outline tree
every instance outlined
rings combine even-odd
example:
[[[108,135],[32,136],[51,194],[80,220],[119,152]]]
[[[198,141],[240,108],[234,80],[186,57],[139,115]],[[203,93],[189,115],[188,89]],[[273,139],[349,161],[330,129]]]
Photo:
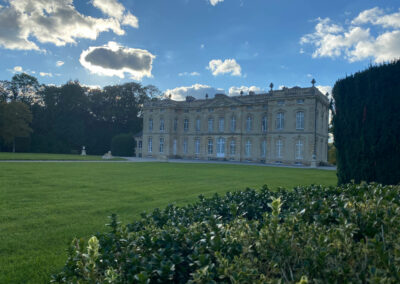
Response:
[[[32,131],[29,125],[32,121],[32,115],[28,107],[25,103],[13,101],[9,103],[0,103],[0,136],[6,145],[12,144],[13,148],[13,152],[15,152],[15,139],[18,137],[27,137]]]
[[[37,93],[40,90],[41,86],[36,78],[25,73],[21,73],[13,76],[11,81],[1,81],[0,84],[3,87],[0,87],[0,93],[4,100],[21,101],[30,104],[37,102],[38,98]]]

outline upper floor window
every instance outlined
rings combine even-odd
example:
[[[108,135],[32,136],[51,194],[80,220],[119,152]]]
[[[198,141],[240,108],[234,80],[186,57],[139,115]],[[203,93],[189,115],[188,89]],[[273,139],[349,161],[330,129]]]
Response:
[[[251,141],[249,140],[247,140],[245,147],[245,153],[246,157],[252,156],[251,155]]]
[[[246,109],[249,110],[253,109],[253,106],[247,106]]]
[[[187,132],[189,128],[189,120],[188,119],[184,119],[184,131]]]
[[[230,109],[232,110],[236,110],[236,107],[235,106],[231,106]]]
[[[236,117],[234,116],[232,116],[231,121],[231,131],[234,132],[235,132],[236,128]]]
[[[213,112],[214,110],[214,108],[209,108],[208,110],[209,112]]]
[[[268,107],[268,105],[267,104],[263,104],[263,109],[267,109]]]
[[[178,125],[178,120],[176,117],[174,120],[174,124],[173,125],[174,131],[177,131]]]
[[[283,143],[281,139],[279,139],[278,141],[277,139],[276,146],[276,157],[278,158],[282,158],[283,150]]]
[[[262,119],[262,131],[265,132],[267,131],[267,116],[263,116]]]
[[[279,105],[284,105],[285,101],[283,100],[278,100],[277,103]]]
[[[201,112],[201,109],[196,109],[196,112]]]
[[[189,109],[185,109],[184,112],[185,113],[189,113]]]
[[[247,131],[251,131],[252,129],[252,118],[251,116],[247,116],[246,123],[246,129]]]
[[[150,118],[149,121],[149,131],[152,131],[153,129],[153,119]]]
[[[165,129],[165,124],[164,119],[160,119],[160,130],[162,133]]]
[[[297,99],[297,104],[304,104],[304,101],[306,100],[302,99]]]
[[[224,131],[224,118],[219,118],[219,131],[222,132]]]
[[[151,153],[152,153],[152,139],[150,136],[148,139],[148,152]]]
[[[139,140],[138,144],[138,148],[141,149],[142,149],[142,140]]]
[[[295,158],[299,160],[303,159],[304,145],[302,141],[300,140],[298,140],[296,144],[296,156]]]
[[[165,109],[160,109],[161,114],[162,113],[165,112]]]
[[[214,119],[210,118],[208,120],[208,131],[211,132],[212,132],[214,127],[213,126],[213,120]]]
[[[283,112],[279,112],[278,114],[277,112],[276,119],[276,129],[281,130],[284,128],[284,114]]]
[[[296,114],[296,129],[299,130],[303,130],[304,128],[304,112],[302,111],[298,111]]]
[[[160,138],[159,149],[159,153],[163,153],[164,151],[164,138]]]
[[[201,122],[200,118],[197,118],[196,121],[196,131],[200,131],[201,129]]]
[[[208,139],[208,145],[207,150],[209,151],[207,151],[209,155],[213,154],[213,141],[212,139]]]

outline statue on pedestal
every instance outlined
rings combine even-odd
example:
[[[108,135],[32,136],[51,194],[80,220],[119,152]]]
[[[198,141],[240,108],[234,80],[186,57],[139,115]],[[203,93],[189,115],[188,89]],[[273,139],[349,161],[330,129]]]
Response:
[[[83,146],[81,152],[81,156],[86,156],[86,151],[85,146]]]

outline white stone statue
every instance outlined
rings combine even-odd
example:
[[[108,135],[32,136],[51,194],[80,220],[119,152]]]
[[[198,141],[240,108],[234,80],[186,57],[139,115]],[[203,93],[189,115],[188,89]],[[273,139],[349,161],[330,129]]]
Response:
[[[86,151],[85,146],[82,147],[81,156],[86,156]]]
[[[103,155],[102,158],[103,159],[104,159],[108,160],[113,158],[113,157],[111,153],[111,151],[109,151]]]

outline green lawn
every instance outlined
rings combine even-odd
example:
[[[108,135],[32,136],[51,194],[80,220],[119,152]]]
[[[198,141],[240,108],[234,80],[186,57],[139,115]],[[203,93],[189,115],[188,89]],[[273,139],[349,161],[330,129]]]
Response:
[[[0,152],[0,160],[41,160],[45,161],[50,160],[63,160],[67,161],[80,160],[78,161],[84,160],[91,161],[102,160],[102,156],[97,156],[91,155],[83,156],[75,154],[76,155],[70,154],[58,154],[36,153],[16,153],[4,152]],[[123,160],[125,159],[119,158],[114,158],[111,160]]]
[[[335,185],[337,181],[335,171],[232,165],[206,164],[141,163],[12,163],[2,162],[0,166],[0,283],[43,283],[48,282],[50,275],[60,270],[66,261],[65,249],[74,236],[87,237],[96,232],[106,230],[107,215],[117,212],[122,222],[127,223],[138,217],[140,213],[158,207],[163,207],[169,203],[183,204],[195,200],[199,194],[211,195],[216,192],[222,193],[247,187],[260,188],[264,183],[273,188],[280,186],[291,188],[296,185],[320,184]]]

